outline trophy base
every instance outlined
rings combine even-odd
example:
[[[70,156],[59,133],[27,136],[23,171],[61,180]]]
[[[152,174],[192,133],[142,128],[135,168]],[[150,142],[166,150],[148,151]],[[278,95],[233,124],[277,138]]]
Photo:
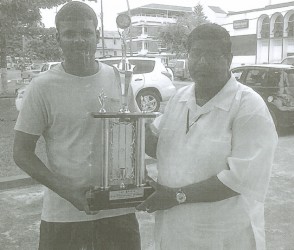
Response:
[[[108,190],[94,189],[87,192],[87,199],[89,206],[90,210],[93,211],[113,209],[119,208],[134,207],[140,204],[154,192],[154,189],[150,186],[146,186],[138,187],[133,185],[129,185],[124,189],[117,187],[110,187]]]

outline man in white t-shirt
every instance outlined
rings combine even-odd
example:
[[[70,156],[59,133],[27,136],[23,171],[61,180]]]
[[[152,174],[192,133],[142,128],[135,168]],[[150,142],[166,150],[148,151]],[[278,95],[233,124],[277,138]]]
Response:
[[[158,172],[158,183],[150,180],[150,184],[157,190],[145,201],[136,208],[150,213],[156,211],[155,220],[155,231],[156,249],[167,250],[237,250],[265,250],[264,213],[264,201],[269,182],[274,154],[277,143],[277,134],[269,110],[261,97],[251,89],[237,82],[230,72],[230,66],[232,61],[231,44],[229,33],[223,28],[216,24],[204,24],[194,29],[188,37],[189,72],[195,83],[180,89],[170,100],[163,115],[157,118],[154,122],[146,131],[146,151],[149,155],[157,158]]]
[[[95,61],[96,45],[100,36],[97,30],[98,21],[94,11],[87,4],[73,1],[63,6],[56,15],[57,39],[62,50],[65,60],[50,70],[35,78],[28,87],[25,98],[15,126],[14,159],[18,166],[46,187],[41,218],[39,250],[104,249],[140,249],[140,235],[134,208],[124,208],[91,212],[85,196],[91,185],[100,185],[102,160],[101,121],[90,116],[90,112],[98,110],[100,106],[98,95],[103,91],[106,96],[105,105],[108,111],[118,111],[120,106],[119,83],[113,68],[105,64]],[[48,162],[44,163],[36,156],[35,151],[36,144],[40,136],[44,137]]]

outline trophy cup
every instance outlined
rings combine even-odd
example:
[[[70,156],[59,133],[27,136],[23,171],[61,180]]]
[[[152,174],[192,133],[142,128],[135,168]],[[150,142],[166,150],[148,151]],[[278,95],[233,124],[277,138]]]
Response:
[[[145,163],[145,123],[146,119],[155,118],[157,113],[141,112],[130,112],[128,106],[128,90],[131,82],[133,66],[129,62],[126,56],[126,33],[131,21],[129,15],[121,14],[115,19],[119,28],[124,30],[121,35],[122,41],[122,57],[120,63],[115,66],[120,76],[121,108],[116,112],[107,112],[107,107],[104,108],[106,95],[102,91],[99,95],[99,102],[101,106],[100,111],[91,113],[92,117],[96,119],[101,119],[102,125],[102,145],[103,149],[101,186],[97,186],[88,191],[86,197],[91,211],[127,207],[132,207],[139,204],[152,194],[154,190],[145,181],[145,174],[146,170]]]

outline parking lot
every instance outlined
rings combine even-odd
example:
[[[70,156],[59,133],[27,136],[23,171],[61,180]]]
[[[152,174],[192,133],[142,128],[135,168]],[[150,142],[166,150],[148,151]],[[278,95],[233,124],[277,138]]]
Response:
[[[294,238],[294,170],[293,166],[294,160],[294,129],[287,129],[279,138],[279,142],[275,157],[272,175],[268,193],[265,205],[266,232],[267,246],[267,250],[293,250]],[[0,249],[7,250],[32,250],[37,249],[38,241],[38,228],[40,219],[42,196],[43,192],[42,187],[38,185],[28,187],[21,187],[0,191],[0,207],[1,211],[0,216]],[[13,128],[17,114],[14,105],[14,98],[0,98],[0,138],[0,158],[1,168],[7,167],[10,176],[15,173],[16,167],[11,158],[11,150],[13,138]],[[154,216],[141,212],[137,214],[139,220],[141,229],[143,250],[153,250],[153,234]],[[175,81],[178,88],[190,83],[188,82]],[[8,104],[6,108],[2,108],[4,103]],[[15,88],[11,84],[10,89]],[[15,174],[20,174],[20,170]]]

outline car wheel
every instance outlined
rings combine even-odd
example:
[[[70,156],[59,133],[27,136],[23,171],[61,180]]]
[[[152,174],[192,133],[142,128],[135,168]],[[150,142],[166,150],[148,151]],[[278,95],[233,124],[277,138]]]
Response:
[[[160,98],[157,93],[154,92],[149,90],[146,90],[139,93],[136,98],[137,103],[140,109],[140,110],[150,112],[156,112],[159,110],[160,104]]]

